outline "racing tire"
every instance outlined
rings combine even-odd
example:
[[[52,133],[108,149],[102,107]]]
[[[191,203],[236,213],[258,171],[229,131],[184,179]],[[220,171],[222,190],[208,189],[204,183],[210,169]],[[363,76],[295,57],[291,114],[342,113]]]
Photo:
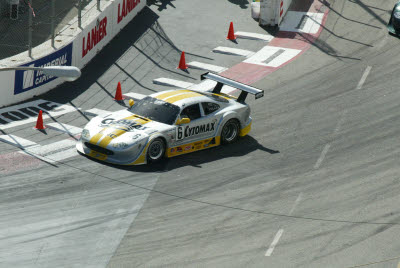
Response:
[[[164,156],[166,148],[166,146],[164,140],[160,138],[155,138],[150,144],[147,151],[147,158],[148,162],[152,162],[152,163],[160,161]]]
[[[221,143],[224,144],[229,144],[234,142],[238,139],[239,135],[240,127],[239,121],[236,119],[229,119],[224,125],[221,132]]]

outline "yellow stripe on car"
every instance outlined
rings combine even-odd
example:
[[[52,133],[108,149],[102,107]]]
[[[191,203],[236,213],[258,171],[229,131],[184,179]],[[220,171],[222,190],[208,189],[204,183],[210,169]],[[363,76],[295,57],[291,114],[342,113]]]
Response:
[[[104,132],[106,128],[103,128],[100,132],[96,134],[91,138],[89,142],[92,144],[97,144],[99,140],[100,140],[103,135],[103,131]]]
[[[126,133],[126,131],[121,129],[117,129],[112,132],[108,134],[103,138],[99,144],[100,147],[106,148],[111,141],[116,138],[120,136],[125,133]]]
[[[154,97],[161,100],[164,100],[169,97],[180,94],[185,93],[192,92],[194,91],[186,90],[175,90],[168,92],[160,94],[160,95]]]
[[[189,98],[202,96],[201,94],[194,92],[189,92],[187,93],[181,94],[164,99],[164,101],[169,102],[167,103],[172,103],[185,99]]]

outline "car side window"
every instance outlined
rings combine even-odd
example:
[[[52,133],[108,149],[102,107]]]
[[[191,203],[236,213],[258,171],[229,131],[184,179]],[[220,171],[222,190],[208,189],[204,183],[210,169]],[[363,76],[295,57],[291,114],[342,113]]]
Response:
[[[210,102],[203,102],[202,105],[205,115],[211,114],[212,113],[218,110],[221,107],[218,104]]]
[[[191,121],[197,119],[201,117],[200,107],[199,104],[193,104],[183,109],[181,113],[181,118],[186,117],[188,117]]]

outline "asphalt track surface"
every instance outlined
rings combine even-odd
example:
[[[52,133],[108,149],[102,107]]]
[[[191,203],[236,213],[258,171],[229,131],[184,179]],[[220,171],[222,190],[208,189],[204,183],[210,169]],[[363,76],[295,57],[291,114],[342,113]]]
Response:
[[[400,114],[399,69],[400,40],[387,34],[386,26],[393,2],[384,0],[328,1],[330,12],[322,34],[309,50],[299,58],[253,85],[266,90],[265,98],[256,101],[250,100],[254,122],[251,134],[237,143],[167,160],[157,165],[125,168],[102,164],[83,157],[75,157],[56,163],[46,163],[39,159],[35,168],[22,166],[2,175],[0,183],[0,266],[5,267],[335,267],[397,267],[400,260],[399,161]],[[71,84],[64,85],[40,98],[64,103],[85,109],[119,110],[122,106],[112,100],[117,81],[123,82],[123,91],[147,94],[167,88],[152,85],[152,78],[165,77],[197,83],[201,71],[183,72],[175,69],[181,49],[192,59],[229,67],[240,61],[235,57],[214,54],[210,51],[220,44],[256,50],[266,45],[248,40],[240,40],[237,45],[225,40],[228,22],[234,21],[236,30],[265,33],[249,16],[246,1],[194,1],[165,1],[160,5],[151,5],[133,22],[83,71],[83,78]],[[26,125],[2,131],[43,144],[63,139],[66,135],[49,130],[39,132]],[[90,118],[81,111],[62,115],[55,120],[82,128]],[[12,153],[17,150],[10,145],[0,144],[0,151]]]

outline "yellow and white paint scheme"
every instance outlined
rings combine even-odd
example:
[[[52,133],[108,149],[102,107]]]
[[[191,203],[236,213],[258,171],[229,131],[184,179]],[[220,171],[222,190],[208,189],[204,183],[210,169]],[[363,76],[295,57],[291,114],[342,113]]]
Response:
[[[165,143],[165,157],[172,157],[214,147],[221,144],[221,131],[223,126],[229,119],[234,118],[240,122],[240,137],[246,136],[250,131],[251,125],[250,109],[247,104],[237,102],[236,97],[225,94],[213,94],[205,92],[190,90],[171,90],[152,94],[150,97],[178,106],[181,112],[186,106],[198,104],[201,110],[201,117],[188,123],[180,125],[176,124],[169,125],[133,114],[129,110],[123,110],[111,113],[103,117],[95,117],[87,124],[82,133],[81,138],[77,145],[77,150],[81,153],[97,160],[123,165],[137,165],[147,163],[147,150],[151,142],[156,138],[162,138]],[[218,105],[219,109],[212,113],[206,115],[202,106],[203,102],[211,102]],[[135,105],[141,101],[135,101]],[[135,124],[134,128],[130,127]]]

